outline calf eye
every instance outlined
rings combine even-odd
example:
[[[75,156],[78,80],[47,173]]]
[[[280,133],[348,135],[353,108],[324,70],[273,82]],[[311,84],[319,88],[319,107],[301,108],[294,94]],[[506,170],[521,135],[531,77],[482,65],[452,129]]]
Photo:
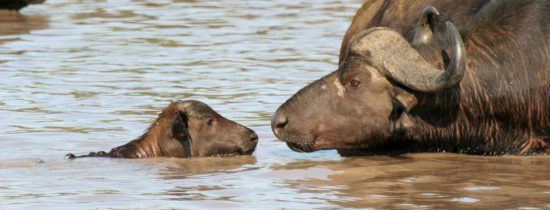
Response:
[[[214,122],[214,119],[209,119],[207,122],[208,127],[209,126],[212,126]]]
[[[358,87],[361,85],[361,81],[360,81],[357,79],[351,79],[350,84],[353,88],[357,88]]]

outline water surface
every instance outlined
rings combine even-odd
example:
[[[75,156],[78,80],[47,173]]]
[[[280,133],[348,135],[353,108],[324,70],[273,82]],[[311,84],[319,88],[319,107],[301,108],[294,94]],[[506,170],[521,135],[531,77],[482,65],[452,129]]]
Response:
[[[315,208],[438,209],[445,208],[550,209],[550,157],[485,157],[448,154],[420,154],[395,157],[368,157],[342,158],[333,151],[324,151],[308,154],[295,153],[276,140],[269,128],[269,119],[277,107],[303,86],[335,69],[341,39],[360,3],[356,0],[192,1],[101,0],[91,1],[52,0],[23,10],[21,14],[0,11],[0,209],[33,209],[131,208],[154,209],[188,208],[193,209],[274,208],[308,209]],[[204,101],[225,116],[253,128],[260,135],[260,142],[254,155],[249,157],[181,159],[161,158],[136,160],[93,158],[70,161],[62,157],[69,152],[82,153],[113,148],[139,136],[169,101],[177,99],[192,99]]]

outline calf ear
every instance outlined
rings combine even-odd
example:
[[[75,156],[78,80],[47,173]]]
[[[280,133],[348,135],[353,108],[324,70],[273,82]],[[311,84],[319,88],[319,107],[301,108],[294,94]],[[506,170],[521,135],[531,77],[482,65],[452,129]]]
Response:
[[[178,140],[182,140],[187,139],[187,138],[189,134],[188,129],[189,131],[188,118],[187,113],[183,112],[184,111],[177,110],[176,112],[176,116],[173,122],[172,127],[172,136]]]

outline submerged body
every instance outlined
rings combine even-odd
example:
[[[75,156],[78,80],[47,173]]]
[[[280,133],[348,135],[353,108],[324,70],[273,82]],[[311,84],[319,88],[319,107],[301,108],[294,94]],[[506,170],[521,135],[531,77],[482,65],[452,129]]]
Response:
[[[229,120],[220,115],[207,105],[198,101],[189,100],[185,101],[172,102],[168,107],[164,109],[157,119],[145,133],[140,137],[121,146],[113,148],[110,152],[93,152],[88,155],[76,156],[73,154],[66,155],[70,158],[85,157],[141,158],[154,157],[177,157],[181,158],[190,157],[219,156],[250,155],[255,149],[258,139],[257,135],[251,129]]]
[[[550,12],[550,0],[507,1],[485,0],[455,1],[395,1],[373,0],[366,3],[357,13],[343,40],[338,70],[302,89],[278,109],[272,121],[272,127],[276,136],[285,141],[293,149],[303,151],[313,151],[321,149],[338,149],[343,155],[357,152],[376,153],[389,153],[443,151],[471,154],[529,154],[550,152]],[[452,34],[453,22],[456,27],[456,36]],[[437,69],[428,71],[426,65]],[[448,37],[459,37],[456,41]]]

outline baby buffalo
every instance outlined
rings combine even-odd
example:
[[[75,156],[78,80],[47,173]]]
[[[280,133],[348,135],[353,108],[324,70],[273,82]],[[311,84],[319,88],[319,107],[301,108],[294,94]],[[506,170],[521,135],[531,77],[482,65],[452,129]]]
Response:
[[[160,114],[158,118],[142,136],[124,145],[112,149],[108,153],[103,151],[97,152],[92,152],[88,155],[76,156],[71,153],[66,156],[71,159],[85,157],[139,158],[154,157],[176,157],[185,158],[190,157],[223,156],[249,155],[253,153],[258,141],[258,137],[254,131],[244,126],[229,120],[219,114],[207,105],[201,102],[192,100],[181,101],[173,102]]]

